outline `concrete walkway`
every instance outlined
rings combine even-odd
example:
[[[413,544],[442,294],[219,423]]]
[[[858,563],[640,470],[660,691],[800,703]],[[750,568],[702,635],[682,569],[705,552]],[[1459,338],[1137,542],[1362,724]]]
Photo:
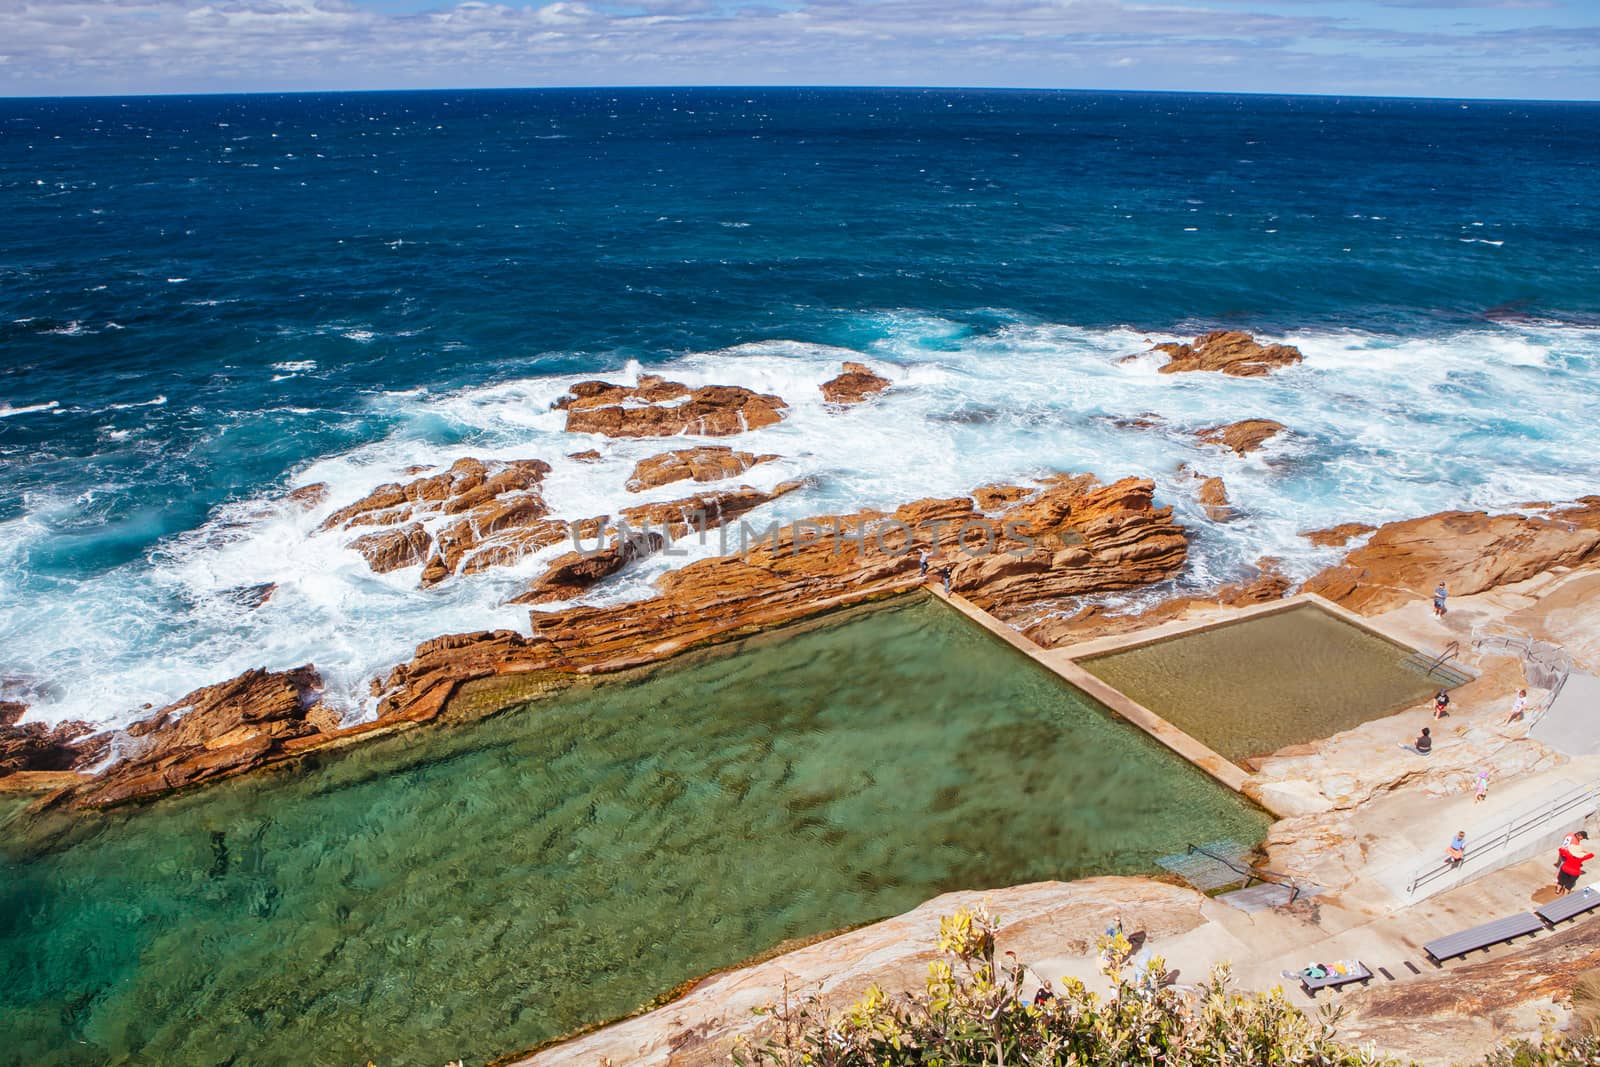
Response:
[[[1539,721],[1530,728],[1529,736],[1566,754],[1576,756],[1600,753],[1600,679],[1591,674],[1575,672],[1569,675],[1556,701]]]

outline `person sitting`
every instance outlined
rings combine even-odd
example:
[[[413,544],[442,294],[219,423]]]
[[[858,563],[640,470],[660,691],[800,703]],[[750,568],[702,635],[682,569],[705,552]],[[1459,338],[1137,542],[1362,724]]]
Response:
[[[1527,690],[1524,688],[1519,690],[1513,702],[1511,709],[1502,723],[1503,725],[1522,720],[1525,714],[1527,699]]]
[[[1452,839],[1447,849],[1447,862],[1452,869],[1460,867],[1464,861],[1465,849],[1465,835],[1464,830],[1459,830]]]
[[[1430,728],[1424,727],[1415,742],[1410,745],[1400,745],[1401,748],[1421,755],[1428,755],[1431,751],[1432,741]]]
[[[1437,693],[1434,699],[1434,717],[1436,720],[1443,717],[1448,714],[1447,710],[1450,703],[1450,697],[1446,690],[1440,689]]]

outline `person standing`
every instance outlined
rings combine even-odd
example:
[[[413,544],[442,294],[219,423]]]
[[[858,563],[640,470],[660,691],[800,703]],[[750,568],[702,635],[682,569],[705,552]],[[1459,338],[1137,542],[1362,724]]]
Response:
[[[1458,830],[1456,834],[1452,839],[1447,850],[1447,862],[1452,869],[1460,868],[1464,860],[1465,848],[1465,830]]]
[[[928,569],[930,554],[928,550],[924,549],[919,552],[919,577],[926,577]]]
[[[1580,843],[1588,838],[1584,831],[1579,831],[1572,835],[1574,842],[1571,848],[1562,848],[1560,852],[1561,862],[1558,870],[1557,889],[1558,896],[1567,894],[1574,888],[1578,879],[1583,874],[1583,863],[1595,857],[1593,853],[1578,854],[1577,849],[1583,847]]]
[[[1489,772],[1481,769],[1477,777],[1474,804],[1481,802],[1486,799],[1489,781]]]
[[[1433,609],[1435,617],[1443,617],[1446,612],[1447,590],[1445,584],[1441,581],[1435,589],[1433,597]]]
[[[951,595],[951,570],[947,567],[942,570],[943,589],[946,597]]]

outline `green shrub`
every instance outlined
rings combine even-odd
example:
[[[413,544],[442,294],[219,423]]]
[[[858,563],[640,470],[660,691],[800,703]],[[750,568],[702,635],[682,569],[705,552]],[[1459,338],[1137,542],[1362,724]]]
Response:
[[[1229,989],[1229,969],[1221,966],[1192,992],[1166,987],[1159,980],[1128,975],[1132,946],[1119,932],[1100,939],[1102,969],[1116,988],[1104,999],[1070,977],[1043,1003],[1028,1003],[1021,991],[1028,968],[1009,953],[1004,963],[996,959],[995,922],[981,907],[977,912],[962,911],[941,921],[939,948],[945,958],[932,962],[923,992],[892,996],[873,986],[861,1001],[840,1014],[829,1013],[814,997],[762,1009],[769,1022],[754,1038],[741,1041],[732,1058],[743,1067],[950,1067],[1016,1065],[1020,1067],[1133,1067],[1368,1067],[1396,1062],[1336,1041],[1337,1011],[1326,1007],[1315,1019],[1289,1004],[1280,991],[1249,995]],[[1164,975],[1165,964],[1157,957],[1145,970],[1145,975]]]

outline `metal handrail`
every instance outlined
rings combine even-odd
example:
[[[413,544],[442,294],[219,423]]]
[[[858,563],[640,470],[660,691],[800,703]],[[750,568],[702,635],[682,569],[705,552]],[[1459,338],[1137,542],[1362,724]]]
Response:
[[[1417,889],[1451,873],[1461,870],[1470,865],[1479,865],[1491,858],[1499,849],[1508,848],[1517,840],[1533,830],[1545,828],[1548,823],[1586,805],[1592,809],[1600,790],[1600,780],[1584,786],[1574,787],[1545,802],[1541,806],[1516,816],[1507,822],[1475,837],[1459,867],[1446,858],[1416,872],[1407,886],[1407,894],[1414,894]]]
[[[1447,647],[1436,657],[1429,661],[1427,675],[1431,675],[1436,670],[1444,664],[1446,660],[1459,656],[1460,650],[1459,641],[1453,639]]]
[[[1199,852],[1221,863],[1245,878],[1243,889],[1248,887],[1254,881],[1270,882],[1276,884],[1286,885],[1291,891],[1288,903],[1292,903],[1300,896],[1301,889],[1290,876],[1263,868],[1252,866],[1246,866],[1212,852],[1204,847],[1190,843],[1186,848],[1189,853]]]
[[[1490,644],[1517,651],[1524,662],[1524,673],[1531,684],[1546,689],[1549,694],[1535,714],[1529,716],[1529,731],[1539,724],[1556,701],[1570,676],[1573,666],[1570,654],[1562,647],[1553,643],[1537,641],[1530,637],[1520,637],[1504,634],[1474,636],[1473,645],[1474,650]],[[1539,680],[1548,681],[1549,685],[1539,686]]]

